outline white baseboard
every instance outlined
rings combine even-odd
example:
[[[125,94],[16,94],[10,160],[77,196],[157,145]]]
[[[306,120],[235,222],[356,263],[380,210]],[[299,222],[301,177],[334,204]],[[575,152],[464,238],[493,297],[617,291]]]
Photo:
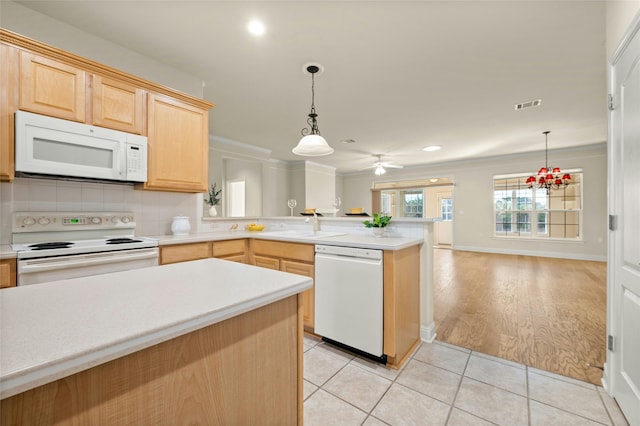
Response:
[[[606,262],[608,257],[604,256],[573,253],[526,250],[521,250],[497,248],[492,248],[455,245],[451,247],[453,250],[477,252],[513,255],[520,255],[542,257],[549,257],[575,260],[598,261]]]
[[[435,322],[433,322],[427,326],[421,325],[420,330],[420,337],[422,341],[429,343],[433,343],[436,337],[435,326]]]

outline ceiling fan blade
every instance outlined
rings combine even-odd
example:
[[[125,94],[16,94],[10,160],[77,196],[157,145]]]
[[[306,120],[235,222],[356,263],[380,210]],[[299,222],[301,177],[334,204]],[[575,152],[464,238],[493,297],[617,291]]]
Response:
[[[383,167],[388,168],[395,168],[399,169],[405,167],[401,165],[387,164],[383,164]]]

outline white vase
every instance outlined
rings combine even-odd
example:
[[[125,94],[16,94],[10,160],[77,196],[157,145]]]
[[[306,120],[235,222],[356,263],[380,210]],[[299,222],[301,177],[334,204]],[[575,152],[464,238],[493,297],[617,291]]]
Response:
[[[372,231],[375,237],[379,237],[378,238],[383,236],[385,229],[380,227],[371,227]]]
[[[177,216],[173,218],[171,228],[173,235],[181,236],[188,235],[191,228],[189,220],[189,217],[185,216]]]
[[[213,204],[209,209],[209,215],[212,217],[216,217],[218,213],[216,208]]]

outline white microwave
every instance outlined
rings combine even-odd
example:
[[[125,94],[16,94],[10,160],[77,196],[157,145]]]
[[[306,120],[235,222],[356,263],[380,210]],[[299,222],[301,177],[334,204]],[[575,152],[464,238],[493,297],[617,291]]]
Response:
[[[37,175],[130,182],[145,182],[147,178],[147,138],[143,136],[22,111],[16,111],[15,116],[15,169],[17,175]]]

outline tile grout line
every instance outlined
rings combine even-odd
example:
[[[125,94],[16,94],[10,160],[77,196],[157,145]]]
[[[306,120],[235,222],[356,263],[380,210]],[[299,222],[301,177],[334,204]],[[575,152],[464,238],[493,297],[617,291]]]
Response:
[[[467,355],[467,359],[465,363],[465,366],[460,375],[460,379],[455,394],[449,407],[449,411],[445,420],[445,425],[447,425],[448,424],[455,405],[456,400],[458,396],[467,367],[471,357],[471,353],[470,351]]]

